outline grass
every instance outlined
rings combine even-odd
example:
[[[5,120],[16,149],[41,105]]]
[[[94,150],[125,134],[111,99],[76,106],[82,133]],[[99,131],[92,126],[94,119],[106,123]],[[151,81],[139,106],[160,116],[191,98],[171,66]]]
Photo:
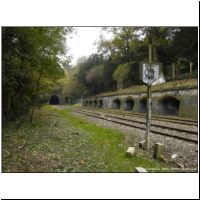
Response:
[[[198,88],[198,79],[193,78],[191,79],[179,80],[171,81],[164,83],[152,86],[152,92],[163,91],[173,90],[180,89]],[[147,88],[146,89],[146,85],[135,85],[137,86],[132,86],[128,88],[124,89],[122,89],[115,91],[102,93],[95,96],[93,97],[115,96],[113,95],[122,95],[136,93],[141,93],[146,92]]]
[[[13,124],[8,124],[3,130],[2,147],[3,145],[2,158],[2,171],[5,172],[133,172],[136,166],[140,166],[144,167],[149,171],[162,171],[169,167],[165,164],[154,160],[149,159],[143,155],[137,155],[133,157],[128,157],[125,155],[128,145],[125,139],[125,135],[118,131],[98,126],[79,117],[73,115],[69,109],[59,109],[49,106],[45,106],[35,113],[33,124],[25,123],[19,128],[17,130]]]

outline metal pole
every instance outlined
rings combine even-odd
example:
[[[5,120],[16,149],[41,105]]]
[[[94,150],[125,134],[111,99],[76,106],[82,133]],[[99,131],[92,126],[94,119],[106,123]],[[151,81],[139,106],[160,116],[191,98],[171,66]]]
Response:
[[[146,134],[145,141],[147,150],[149,147],[149,141],[150,143],[149,139],[151,124],[151,87],[149,84],[147,87],[147,107],[146,122]]]
[[[149,147],[150,140],[149,139],[150,132],[151,122],[151,85],[148,84],[147,87],[147,106],[146,121],[146,129],[145,144],[147,150]],[[150,43],[149,48],[149,62],[151,68],[152,58],[152,47]]]

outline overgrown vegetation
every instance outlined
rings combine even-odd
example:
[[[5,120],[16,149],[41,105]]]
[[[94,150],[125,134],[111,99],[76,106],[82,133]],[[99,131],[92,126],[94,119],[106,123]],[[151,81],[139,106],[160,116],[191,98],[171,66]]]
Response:
[[[174,63],[175,69],[175,80],[181,79],[196,78],[197,76],[198,62],[198,31],[197,27],[108,27],[103,29],[106,33],[111,32],[114,38],[107,40],[102,35],[96,43],[98,50],[98,54],[93,54],[87,58],[81,58],[76,66],[78,70],[75,76],[80,84],[84,86],[87,89],[79,95],[81,96],[92,95],[100,93],[129,87],[135,85],[139,85],[143,83],[138,79],[139,73],[139,61],[148,61],[148,47],[150,43],[152,47],[153,62],[162,62],[164,75],[167,81],[171,81],[173,79],[172,74],[172,63]],[[96,66],[103,66],[101,71],[99,74],[99,68]],[[192,73],[190,73],[190,63],[192,63]],[[92,85],[90,80],[92,80]]]
[[[41,110],[36,110],[33,123],[25,123],[18,129],[15,128],[12,123],[3,129],[3,138],[2,142],[3,146],[3,154],[2,162],[3,172],[133,172],[136,166],[142,166],[151,171],[155,171],[170,170],[170,168],[164,164],[148,158],[142,155],[138,155],[131,158],[125,155],[128,145],[125,139],[125,135],[115,130],[100,127],[81,118],[73,116],[71,112],[67,109],[58,109],[54,107],[44,106]]]
[[[129,78],[129,74],[131,69],[131,65],[128,63],[126,64],[120,64],[114,72],[113,74],[113,78],[116,82],[117,80],[118,85],[118,89],[122,89],[125,81],[127,81]]]
[[[182,80],[178,80],[167,82],[162,84],[154,85],[152,87],[152,92],[159,91],[165,91],[170,90],[173,88],[174,90],[192,88],[197,88],[198,86],[198,79],[186,79]],[[146,92],[147,88],[145,85],[140,85],[136,86],[133,86],[125,89],[121,89],[117,91],[116,91],[101,93],[94,96],[106,96],[119,95],[135,93],[139,93]]]
[[[175,79],[179,79],[196,78],[198,74],[197,52],[198,40],[198,31],[197,27],[113,27],[101,28],[106,33],[112,32],[112,39],[105,39],[102,35],[96,43],[98,49],[98,53],[90,55],[88,58],[84,57],[79,59],[78,64],[71,69],[69,64],[70,58],[67,54],[66,36],[73,32],[73,27],[2,27],[2,112],[3,125],[8,121],[19,121],[19,126],[26,117],[32,122],[34,112],[35,108],[48,101],[50,94],[58,94],[63,97],[72,95],[74,99],[83,98],[87,96],[129,87],[134,85],[143,84],[139,78],[139,62],[143,60],[148,60],[148,44],[152,45],[154,62],[163,62],[163,69],[166,80],[170,81],[172,78],[172,69],[171,64],[175,63]],[[190,71],[190,63],[193,63],[192,74]]]
[[[73,30],[71,28],[57,27],[2,27],[2,84],[3,122],[14,120],[24,117],[29,117],[31,122],[32,120],[35,107],[40,105],[47,100],[48,96],[53,90],[59,78],[63,77],[64,73],[62,66],[64,67],[69,58],[65,56],[67,51],[66,42],[66,35],[70,33]]]

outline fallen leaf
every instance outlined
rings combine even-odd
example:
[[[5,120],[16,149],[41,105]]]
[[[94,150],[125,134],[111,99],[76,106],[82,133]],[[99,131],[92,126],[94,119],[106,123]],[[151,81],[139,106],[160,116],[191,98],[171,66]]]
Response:
[[[86,162],[84,160],[80,160],[80,164],[84,164]]]

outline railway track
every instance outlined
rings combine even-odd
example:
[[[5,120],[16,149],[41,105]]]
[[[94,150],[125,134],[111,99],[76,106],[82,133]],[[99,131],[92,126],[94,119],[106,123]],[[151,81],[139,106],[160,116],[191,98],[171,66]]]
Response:
[[[153,115],[152,116],[152,120],[157,120],[167,122],[171,122],[177,124],[183,124],[198,126],[198,122],[195,120],[189,119],[185,119],[172,116],[174,117],[161,116]],[[123,115],[133,117],[145,118],[146,116],[146,114],[144,113],[130,113],[130,111],[126,111],[126,114],[124,111],[123,113],[115,110],[111,110],[111,112],[114,114]],[[90,109],[86,108],[82,108],[82,109],[94,111],[100,111],[104,113],[108,113],[110,110],[108,109],[98,109],[88,108]]]
[[[156,126],[154,127],[166,128],[170,130],[174,130],[183,131],[191,134],[195,134],[196,136],[197,132],[196,130],[192,130],[180,128],[169,127],[168,125],[159,125],[155,123],[152,122],[151,125]],[[125,120],[129,122],[136,122],[146,125],[146,120],[145,122],[140,120],[136,119],[133,120],[133,119],[117,117],[111,114],[103,114],[104,116],[113,118],[123,120]],[[97,114],[99,115],[100,114],[101,116],[101,113],[96,112],[94,113]],[[91,112],[89,113],[93,113],[95,112],[93,112]],[[83,111],[85,110],[80,110]],[[185,126],[185,123],[184,124]]]
[[[171,127],[168,125],[161,125],[153,123],[152,122],[151,129],[151,133],[165,136],[178,139],[181,140],[194,143],[198,143],[198,130],[191,130],[180,128],[175,127]],[[140,120],[136,120],[119,117],[110,114],[100,113],[99,113],[95,111],[92,112],[91,110],[81,109],[76,108],[74,111],[73,109],[73,111],[87,116],[104,120],[118,124],[130,127],[135,128],[142,130],[146,130],[146,122],[144,122]]]

